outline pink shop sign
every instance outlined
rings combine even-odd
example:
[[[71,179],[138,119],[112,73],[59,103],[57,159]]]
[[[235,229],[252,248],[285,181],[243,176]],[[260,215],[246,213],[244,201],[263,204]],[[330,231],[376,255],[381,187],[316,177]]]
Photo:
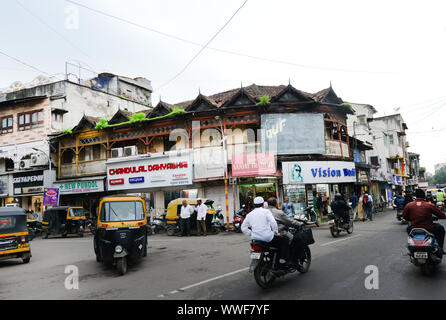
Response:
[[[232,176],[235,177],[253,176],[266,175],[274,175],[276,171],[276,165],[275,158],[273,153],[256,153],[254,154],[248,154],[236,155],[232,157]]]

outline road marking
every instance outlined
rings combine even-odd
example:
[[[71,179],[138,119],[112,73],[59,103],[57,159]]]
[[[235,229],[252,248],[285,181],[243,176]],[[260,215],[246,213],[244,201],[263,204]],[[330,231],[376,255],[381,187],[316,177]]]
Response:
[[[199,282],[182,288],[175,290],[172,291],[168,293],[170,295],[185,291],[192,288],[217,280],[233,275],[239,273],[249,270],[249,266],[245,268],[237,270],[218,276]],[[160,298],[165,297],[165,294],[162,294],[158,296]]]
[[[338,240],[333,241],[320,245],[321,247],[324,246],[331,245],[331,244],[339,242],[348,240],[361,236],[361,234],[357,234],[357,235],[350,237]]]

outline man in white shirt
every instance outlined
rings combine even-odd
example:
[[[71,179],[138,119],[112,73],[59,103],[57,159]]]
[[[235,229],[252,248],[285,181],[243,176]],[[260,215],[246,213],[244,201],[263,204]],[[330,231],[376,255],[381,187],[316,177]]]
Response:
[[[180,236],[190,236],[190,217],[194,212],[194,208],[191,206],[189,206],[186,200],[183,200],[180,215],[180,230],[181,232]]]
[[[278,234],[278,225],[270,210],[263,208],[264,200],[261,196],[254,199],[254,205],[255,209],[248,214],[242,224],[241,229],[244,234],[251,237],[252,240],[258,240],[269,243],[270,245],[279,249],[279,262],[281,266],[285,266],[289,251],[289,240],[287,236]]]
[[[197,200],[197,236],[202,235],[206,236],[206,231],[207,233],[206,226],[206,222],[207,206],[204,204],[202,204],[202,200],[200,198],[198,199]]]

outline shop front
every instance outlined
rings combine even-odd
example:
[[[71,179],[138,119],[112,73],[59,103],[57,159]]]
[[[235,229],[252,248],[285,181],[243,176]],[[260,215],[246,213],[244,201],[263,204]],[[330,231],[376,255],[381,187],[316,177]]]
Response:
[[[170,198],[177,198],[183,195],[199,194],[197,188],[193,184],[193,168],[190,149],[181,151],[169,152],[138,156],[108,159],[106,164],[107,168],[107,173],[106,188],[109,193],[142,194],[147,194],[148,202],[157,216],[165,212],[166,204]]]
[[[44,209],[43,202],[44,178],[44,170],[38,170],[36,171],[29,171],[14,173],[13,176],[13,196],[14,202],[10,203],[15,203],[20,207],[24,209],[32,210],[37,213],[43,214]]]
[[[91,214],[94,214],[99,204],[99,198],[108,194],[105,192],[104,181],[107,176],[99,176],[101,177],[87,178],[82,178],[60,181],[55,181],[52,186],[59,189],[59,205],[64,206],[81,206]]]
[[[334,161],[299,161],[295,162],[282,162],[284,195],[289,197],[290,201],[294,203],[297,213],[303,213],[307,206],[315,204],[317,195],[321,196],[326,212],[330,212],[331,210],[329,205],[334,196],[338,192],[346,196],[353,190],[356,182],[356,171],[354,162]]]
[[[253,208],[253,201],[255,197],[260,196],[266,200],[271,197],[279,198],[279,184],[280,172],[277,172],[276,167],[276,161],[273,153],[255,153],[251,154],[234,155],[232,158],[231,175],[235,180],[238,190],[240,207],[245,205],[245,211],[250,212]]]

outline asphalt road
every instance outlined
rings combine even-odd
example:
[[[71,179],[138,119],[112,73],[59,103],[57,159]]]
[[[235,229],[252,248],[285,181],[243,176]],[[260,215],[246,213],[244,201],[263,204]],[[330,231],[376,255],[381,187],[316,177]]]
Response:
[[[96,262],[93,249],[92,236],[48,239],[44,240],[37,238],[31,242],[32,256],[30,264],[24,264],[19,260],[0,261],[0,299],[176,299],[192,300],[199,299],[253,299],[258,300],[285,299],[446,299],[446,269],[444,261],[435,275],[428,277],[422,275],[420,270],[410,263],[405,248],[407,238],[405,226],[396,221],[393,209],[377,215],[373,222],[356,222],[353,234],[342,233],[339,238],[332,238],[327,226],[313,229],[316,242],[311,247],[313,258],[309,273],[303,274],[291,274],[277,280],[270,290],[262,290],[255,282],[253,276],[247,270],[250,260],[249,239],[242,234],[226,233],[204,237],[169,237],[163,234],[149,237],[148,256],[135,265],[130,266],[126,275],[118,276],[113,268]],[[76,266],[79,271],[79,289],[67,290],[64,285],[66,277],[65,268],[70,265]],[[366,266],[377,266],[379,289],[366,289],[365,283],[368,276],[365,272]]]

